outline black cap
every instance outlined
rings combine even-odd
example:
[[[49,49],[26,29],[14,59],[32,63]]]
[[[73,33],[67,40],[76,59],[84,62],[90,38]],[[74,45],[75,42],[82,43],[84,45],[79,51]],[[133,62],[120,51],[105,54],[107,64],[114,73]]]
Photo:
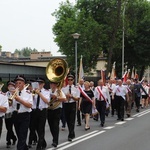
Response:
[[[8,81],[7,84],[7,86],[11,85],[14,86],[15,86],[15,85],[14,81]]]
[[[36,82],[38,82],[45,83],[45,79],[40,77],[38,78],[37,78]]]
[[[69,73],[67,76],[67,78],[71,78],[74,79],[75,78],[73,74]]]
[[[25,84],[26,80],[25,77],[23,75],[20,75],[16,76],[16,77],[14,81],[15,81],[15,82],[19,80],[19,81],[23,81]]]

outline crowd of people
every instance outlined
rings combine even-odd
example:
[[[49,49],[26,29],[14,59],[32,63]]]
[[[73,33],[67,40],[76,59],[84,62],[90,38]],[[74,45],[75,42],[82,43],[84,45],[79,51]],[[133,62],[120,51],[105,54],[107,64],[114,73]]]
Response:
[[[64,83],[63,87],[60,88],[60,83],[50,81],[50,89],[45,89],[45,80],[42,78],[37,78],[36,80],[27,82],[24,76],[19,75],[12,81],[7,81],[7,87],[8,91],[6,93],[0,92],[0,136],[1,136],[3,124],[3,120],[5,121],[5,125],[7,130],[6,139],[6,147],[10,149],[11,145],[16,145],[16,150],[26,150],[30,149],[34,145],[36,145],[36,150],[43,150],[47,148],[47,143],[45,137],[45,129],[46,121],[48,121],[48,124],[52,138],[52,146],[56,148],[59,142],[60,121],[62,125],[62,132],[68,126],[68,135],[67,139],[71,142],[75,137],[75,131],[76,117],[77,119],[77,125],[80,126],[83,119],[85,124],[84,127],[85,131],[90,130],[90,117],[97,121],[100,120],[100,127],[104,127],[107,120],[105,118],[110,113],[112,117],[117,114],[117,120],[124,121],[125,115],[130,118],[132,115],[132,108],[136,108],[136,112],[139,112],[140,110],[148,107],[150,102],[149,96],[150,94],[150,88],[148,83],[145,79],[142,83],[137,80],[139,79],[127,79],[126,83],[119,79],[117,80],[113,79],[107,80],[105,83],[101,78],[94,87],[94,81],[84,81],[82,78],[77,85],[74,85],[75,78],[73,74],[69,73],[67,76],[67,85]],[[15,130],[13,130],[13,125]]]

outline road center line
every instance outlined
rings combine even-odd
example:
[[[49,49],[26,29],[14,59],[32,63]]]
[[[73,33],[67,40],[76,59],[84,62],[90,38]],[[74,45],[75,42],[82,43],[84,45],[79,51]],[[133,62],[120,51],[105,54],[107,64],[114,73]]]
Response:
[[[56,150],[63,150],[67,148],[77,144],[81,142],[91,138],[98,135],[103,133],[107,131],[104,130],[99,132],[98,132],[87,137],[83,138],[80,140],[70,143],[70,144],[65,146],[58,149]]]
[[[148,111],[150,111],[150,109],[143,111],[132,116],[134,117],[138,116]]]
[[[133,118],[127,118],[124,120],[129,121],[135,119]]]
[[[115,127],[116,126],[110,126],[103,128],[104,129],[111,129]]]
[[[150,113],[150,111],[143,113],[142,114],[137,116],[138,117],[140,117],[149,113]]]
[[[123,121],[121,122],[116,123],[114,124],[121,125],[123,124],[126,123],[126,121]]]

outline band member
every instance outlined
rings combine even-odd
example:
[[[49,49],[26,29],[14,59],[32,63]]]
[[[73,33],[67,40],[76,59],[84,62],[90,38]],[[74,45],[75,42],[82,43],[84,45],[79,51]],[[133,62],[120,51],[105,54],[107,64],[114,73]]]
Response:
[[[125,121],[124,120],[124,110],[126,98],[127,98],[127,101],[129,101],[128,91],[126,87],[123,85],[122,84],[122,80],[118,80],[117,84],[118,82],[118,84],[112,92],[113,94],[112,95],[112,99],[114,99],[114,94],[116,94],[116,98],[117,112],[118,119],[117,120]]]
[[[141,84],[142,83],[139,83],[138,79],[135,79],[134,89],[135,95],[135,100],[136,108],[136,112],[139,112],[140,106],[141,92],[141,91],[145,93],[145,95],[147,95],[146,91],[144,89]]]
[[[134,86],[135,85],[131,84],[131,80],[127,79],[129,80],[126,81],[127,87],[129,98],[130,99],[126,100],[126,113],[127,117],[130,117],[131,116],[131,112],[132,104],[134,101],[134,97],[135,95],[134,90]]]
[[[90,116],[90,115],[92,112],[92,105],[94,109],[95,107],[96,109],[95,104],[94,94],[93,92],[90,88],[90,83],[87,81],[85,81],[84,84],[85,89],[83,90],[79,85],[80,94],[81,92],[81,97],[79,103],[79,109],[80,111],[80,107],[82,104],[81,111],[85,116],[85,130],[89,130],[90,128],[89,122]]]
[[[13,113],[14,124],[16,133],[17,135],[18,141],[17,146],[17,150],[28,150],[28,148],[26,142],[28,131],[30,120],[30,115],[31,109],[33,102],[32,94],[26,90],[25,86],[26,80],[23,76],[17,76],[15,79],[15,86],[16,90],[14,92],[14,97],[15,101],[13,101],[13,106],[15,110]]]
[[[59,84],[60,83],[50,82],[50,93],[51,99],[48,109],[48,122],[50,129],[53,139],[52,142],[52,146],[57,147],[58,143],[59,135],[59,124],[61,115],[62,107],[62,102],[65,101],[66,101],[66,97],[64,93],[63,94],[62,90],[57,87]]]
[[[96,107],[100,115],[101,127],[103,127],[105,123],[105,120],[106,106],[107,108],[109,104],[110,106],[110,97],[108,89],[105,85],[104,87],[104,83],[103,80],[99,80],[98,83],[98,85],[95,89],[96,106]]]
[[[45,127],[47,115],[47,110],[50,99],[50,94],[49,90],[48,90],[44,88],[45,82],[46,81],[42,78],[39,78],[35,81],[38,82],[38,87],[35,88],[35,94],[33,98],[33,108],[32,106],[33,116],[31,122],[32,122],[31,125],[32,123],[33,137],[34,135],[35,130],[37,131],[38,137],[38,141],[36,149],[37,150],[45,149],[47,145],[46,141],[45,140]],[[31,134],[31,139],[33,139],[32,135]]]
[[[68,101],[64,102],[65,117],[66,119],[67,124],[69,131],[68,137],[68,141],[72,141],[73,138],[75,138],[75,133],[74,129],[75,127],[76,111],[76,100],[77,102],[80,98],[80,93],[78,89],[73,85],[74,80],[74,76],[71,74],[70,73],[67,77],[68,81],[68,85],[64,88],[63,87],[63,92],[65,93],[67,100]]]
[[[29,136],[28,141],[29,139],[28,144],[28,148],[32,148],[32,145],[36,145],[37,143],[37,131],[35,129],[33,120],[34,118],[34,111],[31,111],[30,114],[30,119],[29,132]],[[30,93],[31,91],[33,98],[35,94],[34,92],[36,91],[33,91],[32,83],[36,81],[35,80],[31,80],[26,82],[28,83],[26,84],[30,84],[29,85],[27,89]]]
[[[14,125],[12,116],[13,110],[12,103],[10,103],[6,113],[5,116],[5,125],[7,130],[6,137],[6,141],[7,141],[6,145],[8,145],[5,147],[10,148],[11,144],[14,145],[15,145],[17,139],[13,130],[13,125]],[[8,99],[12,96],[12,91],[16,90],[15,89],[15,83],[12,81],[8,81],[7,83],[7,87],[8,91],[6,93],[6,97],[7,95]],[[10,141],[12,140],[13,142]]]
[[[3,124],[3,118],[9,106],[8,101],[8,99],[4,94],[0,93],[0,139],[1,137],[2,130]]]

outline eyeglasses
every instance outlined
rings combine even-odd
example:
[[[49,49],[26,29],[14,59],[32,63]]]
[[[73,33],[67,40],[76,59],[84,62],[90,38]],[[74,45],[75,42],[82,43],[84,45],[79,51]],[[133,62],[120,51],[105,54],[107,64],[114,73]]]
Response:
[[[68,81],[73,81],[73,79],[68,79]]]

